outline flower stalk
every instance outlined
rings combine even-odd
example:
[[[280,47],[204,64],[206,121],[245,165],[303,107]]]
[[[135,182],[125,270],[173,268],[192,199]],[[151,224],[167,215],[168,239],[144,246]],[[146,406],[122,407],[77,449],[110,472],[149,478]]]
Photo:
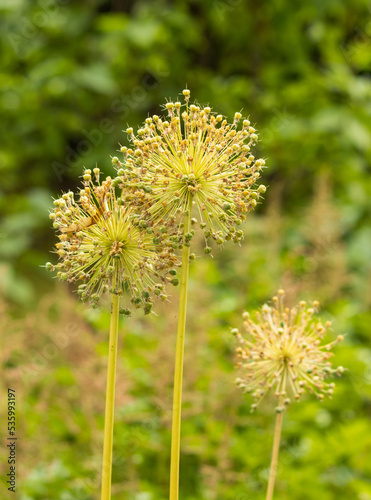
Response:
[[[118,333],[120,300],[120,296],[116,293],[116,272],[113,279],[111,298],[111,314],[109,344],[107,382],[106,393],[105,415],[104,438],[102,474],[102,479],[101,500],[111,500],[112,457],[113,441],[114,414],[115,392],[116,364],[117,360]]]
[[[190,250],[190,246],[183,246],[182,256],[179,307],[176,347],[175,367],[173,397],[173,412],[172,429],[171,452],[170,479],[170,500],[178,500],[179,496],[179,473],[180,451],[181,412],[183,371],[184,357],[184,349],[187,302],[189,268]],[[190,228],[190,217],[189,213],[184,216],[184,234],[188,233]]]
[[[283,412],[281,411],[277,413],[275,427],[273,446],[272,453],[271,463],[269,477],[267,492],[266,500],[272,500],[277,472],[280,442],[281,436],[283,416]]]

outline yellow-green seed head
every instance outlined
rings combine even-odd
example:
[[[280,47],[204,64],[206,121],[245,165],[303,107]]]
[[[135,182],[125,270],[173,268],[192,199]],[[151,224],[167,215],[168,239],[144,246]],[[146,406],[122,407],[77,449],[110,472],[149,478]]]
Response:
[[[83,300],[95,303],[106,290],[120,295],[126,292],[135,307],[143,307],[146,313],[150,312],[152,307],[148,304],[150,295],[156,284],[155,280],[164,283],[168,281],[166,274],[169,269],[174,267],[176,260],[165,248],[155,252],[153,237],[146,228],[141,227],[135,214],[130,207],[122,204],[121,198],[117,198],[113,182],[110,177],[99,184],[99,172],[93,170],[97,180],[93,182],[89,173],[84,173],[84,189],[80,190],[79,199],[75,200],[73,194],[64,195],[54,202],[55,209],[50,217],[53,221],[53,226],[58,230],[60,242],[56,244],[56,252],[59,257],[59,263],[55,266],[48,263],[47,268],[51,270],[58,269],[58,277],[65,281],[80,282],[78,293]],[[112,291],[112,283],[116,283],[116,288]],[[89,179],[85,178],[89,174]]]
[[[283,411],[290,403],[289,394],[298,401],[305,391],[316,395],[317,399],[322,400],[326,394],[330,399],[334,390],[334,383],[328,383],[324,381],[332,374],[340,375],[343,371],[342,367],[333,369],[329,360],[332,355],[330,351],[333,346],[342,340],[343,336],[338,336],[336,340],[328,344],[321,345],[321,341],[331,324],[329,322],[324,325],[314,315],[318,307],[316,300],[311,308],[303,301],[291,309],[284,307],[284,290],[279,290],[277,296],[273,297],[273,305],[264,305],[261,310],[256,312],[254,320],[248,313],[244,313],[244,325],[246,332],[245,337],[234,330],[238,344],[236,348],[237,360],[236,365],[242,376],[235,381],[246,392],[250,393],[255,401],[252,407],[252,412],[268,392],[272,392],[279,402],[279,411]]]
[[[247,213],[254,209],[264,190],[264,186],[255,187],[265,163],[263,159],[255,159],[250,150],[256,141],[257,136],[249,121],[244,119],[242,126],[238,125],[242,117],[241,113],[236,113],[232,124],[228,124],[222,115],[213,114],[210,108],[188,103],[191,92],[187,89],[182,92],[186,101],[182,108],[170,101],[165,105],[168,115],[167,119],[155,115],[147,120],[135,136],[131,128],[127,130],[131,138],[133,148],[124,152],[125,171],[119,176],[121,180],[120,187],[127,193],[131,193],[137,208],[143,212],[148,223],[155,227],[160,224],[167,227],[167,236],[172,234],[181,235],[181,224],[187,214],[194,216],[205,233],[206,238],[211,238],[220,244],[230,240],[239,244],[244,234],[233,229],[245,219]],[[180,247],[185,243],[184,239],[178,242]]]

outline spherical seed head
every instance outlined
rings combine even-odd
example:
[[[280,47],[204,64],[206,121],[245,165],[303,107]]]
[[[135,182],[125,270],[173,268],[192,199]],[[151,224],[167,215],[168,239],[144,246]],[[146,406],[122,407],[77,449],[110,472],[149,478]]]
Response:
[[[328,376],[335,373],[339,375],[341,370],[332,368],[329,359],[333,354],[328,351],[344,337],[338,336],[336,340],[328,344],[320,345],[327,329],[318,318],[314,317],[315,309],[302,301],[296,306],[290,309],[284,307],[284,290],[279,290],[277,296],[273,297],[273,306],[265,304],[252,320],[250,315],[244,315],[244,326],[248,335],[237,334],[238,345],[236,349],[237,357],[237,366],[242,374],[238,385],[254,397],[254,409],[268,392],[272,391],[279,402],[279,409],[288,406],[288,394],[292,394],[297,401],[305,391],[316,395],[320,401],[326,396],[331,397],[335,385],[325,381]],[[319,302],[314,302],[317,307]]]
[[[165,282],[170,280],[162,274],[175,265],[174,258],[163,252],[155,252],[153,237],[146,229],[141,228],[135,215],[129,206],[121,204],[121,198],[117,198],[112,179],[109,177],[101,183],[84,179],[84,186],[77,201],[69,194],[66,201],[64,196],[54,202],[53,226],[58,230],[59,241],[56,245],[56,252],[59,257],[59,263],[52,267],[49,262],[46,267],[51,270],[58,269],[58,275],[62,280],[72,282],[81,281],[78,293],[83,300],[95,303],[106,290],[121,295],[125,290],[134,307],[143,307],[147,314],[150,310],[150,294],[155,288],[155,280]]]
[[[248,212],[253,210],[265,189],[263,185],[255,186],[265,163],[263,159],[255,159],[250,150],[257,138],[254,130],[247,119],[240,125],[241,113],[236,113],[232,124],[228,124],[222,115],[215,115],[210,108],[188,103],[190,91],[186,88],[183,92],[185,103],[182,109],[171,102],[165,104],[168,116],[161,118],[156,115],[146,120],[142,128],[134,135],[130,129],[133,149],[124,152],[125,171],[120,177],[123,191],[131,194],[134,203],[146,211],[146,218],[155,226],[160,221],[167,229],[167,236],[179,235],[178,247],[187,243],[182,237],[181,225],[185,215],[194,215],[205,236],[214,240],[220,245],[226,241],[240,242],[243,237],[243,232],[234,230],[245,219]],[[146,195],[145,188],[150,188],[150,192]]]

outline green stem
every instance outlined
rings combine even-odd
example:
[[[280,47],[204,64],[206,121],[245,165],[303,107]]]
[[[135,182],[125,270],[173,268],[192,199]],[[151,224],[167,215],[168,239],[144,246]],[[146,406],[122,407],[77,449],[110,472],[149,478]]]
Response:
[[[186,317],[187,297],[188,285],[189,267],[190,247],[183,246],[182,259],[182,270],[180,286],[179,312],[178,318],[175,367],[173,397],[173,411],[172,430],[171,453],[170,480],[170,500],[178,500],[179,496],[179,470],[180,448],[181,409],[182,393],[183,366]],[[188,213],[184,220],[184,234],[190,231],[190,216]]]
[[[266,500],[273,500],[273,494],[277,470],[279,451],[280,442],[282,426],[283,416],[283,412],[279,412],[281,413],[277,413],[276,420],[273,446],[271,463],[269,479]]]
[[[108,365],[105,412],[104,443],[103,454],[102,481],[101,500],[111,500],[111,495],[112,458],[113,438],[114,414],[115,390],[115,382],[117,353],[118,335],[119,313],[120,296],[112,292],[111,297],[111,314],[110,329],[109,346]],[[116,280],[114,277],[112,285],[114,291],[116,287]]]

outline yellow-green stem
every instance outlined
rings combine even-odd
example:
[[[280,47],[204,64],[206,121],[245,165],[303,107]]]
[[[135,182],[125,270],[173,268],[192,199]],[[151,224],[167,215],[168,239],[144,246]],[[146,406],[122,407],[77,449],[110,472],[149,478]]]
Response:
[[[269,480],[268,484],[266,500],[273,500],[273,494],[277,470],[281,432],[282,428],[283,412],[279,412],[281,413],[277,413],[276,420],[273,446],[271,463],[270,470]]]
[[[187,298],[188,284],[189,266],[190,248],[184,245],[182,255],[182,266],[180,286],[179,308],[177,332],[175,367],[173,397],[173,411],[172,430],[171,453],[170,478],[170,500],[178,500],[179,496],[179,470],[180,448],[181,410],[183,369],[184,347],[186,316]],[[184,234],[190,231],[190,215],[186,215],[184,222]]]
[[[119,295],[112,293],[111,298],[111,314],[109,344],[108,365],[106,395],[105,416],[104,439],[102,477],[102,481],[101,500],[111,500],[111,495],[112,458],[113,438],[114,414],[115,392],[115,382],[117,353],[118,335],[119,313],[119,303],[120,299]],[[115,278],[113,281],[113,291],[117,287]]]

